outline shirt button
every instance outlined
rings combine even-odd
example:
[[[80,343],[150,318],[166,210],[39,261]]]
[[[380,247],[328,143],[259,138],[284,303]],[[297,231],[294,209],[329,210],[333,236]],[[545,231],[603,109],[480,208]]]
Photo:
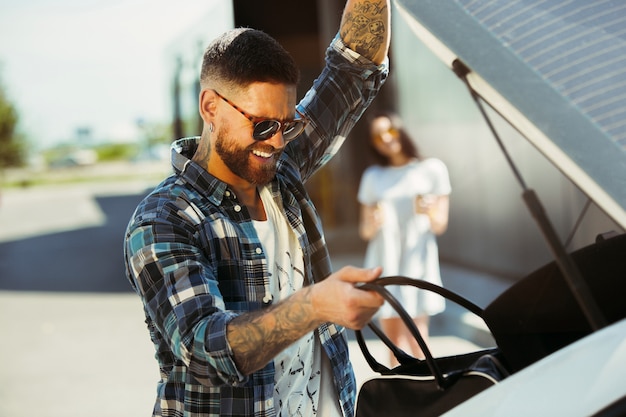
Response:
[[[230,197],[231,196],[231,192],[227,190],[226,192],[225,190],[225,195],[226,197]]]
[[[261,254],[262,253],[262,249],[259,247],[258,246],[255,250],[257,254]]]
[[[272,407],[273,405],[273,399],[267,399],[265,403],[266,405],[266,407]]]
[[[241,207],[240,205],[236,205],[235,204],[234,209],[236,212],[240,212],[241,211]]]

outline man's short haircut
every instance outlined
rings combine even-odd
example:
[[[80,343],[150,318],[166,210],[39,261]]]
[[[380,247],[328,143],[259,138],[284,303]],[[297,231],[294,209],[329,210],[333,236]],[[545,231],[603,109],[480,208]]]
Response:
[[[254,82],[267,82],[297,85],[299,78],[299,69],[290,54],[272,37],[261,31],[248,28],[237,28],[226,32],[211,43],[205,52],[201,72],[201,80],[203,87],[209,82],[227,83],[232,87],[245,87]]]

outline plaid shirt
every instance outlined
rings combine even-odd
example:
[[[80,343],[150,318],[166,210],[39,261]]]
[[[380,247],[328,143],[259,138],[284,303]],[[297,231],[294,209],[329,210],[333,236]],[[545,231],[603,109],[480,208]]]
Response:
[[[226,325],[238,314],[263,308],[268,305],[269,283],[265,256],[248,212],[227,185],[190,160],[197,147],[198,138],[186,138],[173,143],[172,160],[174,172],[140,203],[129,224],[125,240],[126,272],[134,288],[142,299],[149,331],[155,347],[161,374],[153,416],[274,416],[274,366],[272,360],[265,368],[250,375],[244,375],[238,370],[226,338]],[[305,189],[303,183],[334,155],[351,129],[375,96],[387,76],[387,63],[377,66],[347,48],[337,36],[327,51],[325,69],[297,108],[312,121],[300,138],[288,144],[278,164],[276,177],[269,185],[274,198],[281,201],[285,215],[303,247],[307,283],[319,281],[332,272],[319,217]],[[332,363],[341,406],[345,416],[353,416],[356,385],[349,359],[344,328],[326,323],[318,329],[321,342]]]

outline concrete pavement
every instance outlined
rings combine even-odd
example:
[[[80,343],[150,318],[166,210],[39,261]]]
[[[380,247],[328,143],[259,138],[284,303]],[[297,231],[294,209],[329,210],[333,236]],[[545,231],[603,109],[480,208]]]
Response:
[[[119,183],[5,191],[0,209],[0,393],[0,416],[13,417],[82,417],[86,416],[117,417],[150,415],[158,373],[153,350],[144,322],[140,299],[130,291],[121,275],[121,232],[136,201],[151,184],[144,181]],[[460,308],[448,304],[446,311],[432,320],[431,350],[437,356],[466,352],[491,343],[479,325],[474,324]],[[483,307],[509,285],[505,282],[448,265],[442,265],[444,286],[463,295]],[[365,362],[350,331],[350,350],[359,384],[373,374]],[[333,256],[335,269],[347,264],[360,265],[363,258],[359,251],[342,251]],[[372,351],[383,362],[387,356],[386,347],[374,339],[368,338]],[[73,270],[67,265],[78,265]]]

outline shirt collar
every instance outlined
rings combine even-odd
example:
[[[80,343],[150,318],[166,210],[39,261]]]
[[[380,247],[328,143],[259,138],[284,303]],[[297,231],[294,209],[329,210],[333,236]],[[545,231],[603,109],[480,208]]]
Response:
[[[171,146],[171,161],[174,172],[199,193],[207,197],[214,205],[220,205],[224,198],[228,185],[207,172],[204,168],[191,159],[196,151],[200,140],[200,136],[182,138],[176,141]]]

